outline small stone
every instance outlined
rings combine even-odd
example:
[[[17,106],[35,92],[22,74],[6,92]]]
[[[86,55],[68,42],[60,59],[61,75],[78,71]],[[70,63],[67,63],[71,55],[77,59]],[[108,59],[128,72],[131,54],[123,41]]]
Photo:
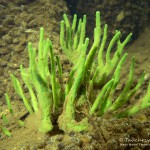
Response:
[[[1,48],[0,53],[0,55],[5,55],[9,53],[11,51],[7,48]]]
[[[38,148],[42,149],[43,148],[44,148],[46,143],[44,142],[46,141],[43,141],[38,144]]]
[[[47,146],[43,149],[46,150],[62,150],[60,149],[54,145],[51,145],[50,144],[46,145]]]
[[[138,137],[138,133],[136,129],[129,129],[127,132],[131,138],[132,137],[137,138]]]
[[[58,149],[61,150],[64,148],[64,143],[60,143],[59,145],[58,143]]]
[[[8,66],[9,68],[14,69],[19,69],[19,65],[15,63],[9,63]]]
[[[6,34],[7,35],[2,36],[2,39],[6,42],[10,44],[12,41],[12,37]]]
[[[2,1],[1,0],[0,7],[1,9],[5,9],[8,4],[7,0],[6,2]]]
[[[77,146],[72,143],[68,145],[62,150],[81,150],[81,148]]]
[[[140,57],[142,54],[139,54],[139,57],[138,59],[135,59],[135,63],[139,64],[140,66],[143,62],[147,61],[147,57]]]
[[[5,35],[8,31],[8,28],[3,26],[4,25],[0,25],[0,34],[1,36]]]
[[[79,138],[73,137],[71,138],[71,142],[78,146],[79,146],[83,143],[82,142]]]
[[[16,46],[15,49],[16,52],[20,52],[24,51],[24,49],[25,47],[20,44]]]
[[[14,38],[12,42],[13,44],[17,44],[19,42],[18,38]]]
[[[141,131],[143,127],[143,124],[139,122],[135,121],[132,123],[132,126],[133,128],[139,130],[137,131]]]
[[[20,150],[30,150],[30,147],[28,146],[21,146]]]
[[[14,25],[14,17],[12,16],[7,16],[5,20],[3,21],[2,25],[8,27],[6,26],[13,25]]]
[[[30,146],[30,150],[37,150],[37,147],[33,145],[34,146]]]
[[[121,11],[117,16],[116,21],[119,22],[124,19],[125,16],[124,11],[125,10],[121,10]]]
[[[144,76],[144,80],[147,81],[150,79],[150,73],[148,73]]]
[[[7,61],[0,59],[0,66],[2,67],[6,67],[7,65]]]
[[[27,27],[28,25],[28,28],[34,28],[38,26],[37,20],[35,19],[33,20],[32,20],[28,23]]]

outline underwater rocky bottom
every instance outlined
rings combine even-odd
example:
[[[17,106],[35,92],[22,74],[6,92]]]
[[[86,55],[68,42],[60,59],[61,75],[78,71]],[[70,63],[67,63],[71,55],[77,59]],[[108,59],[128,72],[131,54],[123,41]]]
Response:
[[[112,150],[119,149],[117,150],[134,149],[148,149],[150,145],[149,136],[150,125],[149,116],[150,110],[143,112],[141,112],[133,117],[128,118],[116,119],[113,118],[109,115],[102,117],[94,117],[89,121],[93,126],[92,130],[88,132],[84,132],[76,133],[72,132],[68,134],[66,134],[62,131],[59,130],[57,126],[55,126],[54,130],[48,134],[45,135],[41,134],[36,130],[38,123],[36,120],[39,120],[34,116],[26,116],[25,123],[25,127],[20,127],[13,122],[8,127],[11,131],[13,137],[8,137],[1,133],[0,142],[0,149],[3,150],[42,150],[103,150],[101,149],[108,150]],[[24,110],[21,104],[15,102],[15,104],[20,106],[20,111]],[[25,112],[22,114],[26,114]]]
[[[111,114],[101,117],[97,117],[89,118],[89,123],[94,127],[88,132],[83,132],[77,133],[71,132],[70,134],[66,134],[57,127],[55,115],[52,119],[55,127],[54,127],[53,131],[46,135],[40,134],[37,130],[37,126],[39,126],[39,120],[36,115],[30,116],[24,107],[21,101],[12,96],[13,98],[12,105],[16,114],[16,117],[24,121],[25,121],[25,126],[21,127],[16,124],[15,119],[11,117],[7,110],[3,96],[0,105],[2,107],[3,111],[10,120],[10,123],[6,126],[8,130],[12,132],[12,137],[8,137],[2,133],[0,133],[0,149],[12,150],[13,149],[49,149],[47,150],[56,149],[76,149],[120,149],[149,149],[150,125],[150,114],[149,109],[142,111],[135,115],[131,117],[119,119],[112,118]],[[37,37],[33,33],[31,36],[30,32],[35,33],[34,30],[27,30],[27,32],[22,31],[26,22],[22,25],[18,23],[27,17],[28,27],[34,29],[39,30],[37,24],[43,21],[42,18],[48,12],[41,13],[40,17],[36,20],[32,21],[35,15],[32,15],[32,11],[37,9],[34,4],[33,8],[25,7],[12,7],[12,11],[17,17],[14,23],[10,24],[13,17],[11,15],[5,18],[3,22],[5,26],[2,31],[6,34],[5,35],[2,40],[3,46],[1,50],[1,59],[2,61],[1,66],[2,70],[1,77],[1,81],[7,81],[2,83],[1,92],[5,86],[10,85],[6,88],[10,90],[12,95],[14,94],[12,88],[9,88],[12,84],[9,79],[9,71],[13,73],[13,72],[19,68],[16,64],[20,65],[22,61],[26,63],[26,59],[27,55],[24,47],[27,41]],[[150,60],[148,56],[150,55],[149,45],[150,33],[148,29],[131,47],[127,48],[129,60],[131,55],[135,55],[135,60],[136,75],[138,80],[144,69],[148,74],[150,71],[149,65]],[[135,99],[130,101],[129,104],[134,104],[135,101],[145,94],[146,88],[149,80],[149,76],[147,73],[147,78],[137,96]],[[130,61],[126,61],[125,67],[122,71],[123,75],[123,80],[121,81],[121,85],[126,81],[124,77],[128,74],[128,66],[130,65]],[[76,112],[77,114],[76,119],[79,120],[82,115],[86,114],[86,108],[83,108],[82,114]],[[55,32],[52,36],[53,40],[57,43],[59,43],[58,36]],[[54,18],[54,26],[50,27],[52,30],[56,30],[55,26],[57,22]],[[64,67],[67,71],[67,65],[64,60]],[[27,15],[27,11],[30,11],[31,15]],[[45,18],[44,23],[45,24],[48,22]],[[16,37],[12,41],[12,35]],[[119,93],[122,86],[119,87],[118,92]],[[37,8],[41,8],[41,12],[43,12],[43,8],[39,7]],[[48,31],[49,27],[45,28],[45,30]],[[54,46],[59,49],[57,44]],[[58,16],[58,14],[49,14],[54,15]],[[0,117],[0,124],[2,120]],[[15,50],[12,53],[11,50]],[[15,72],[16,76],[18,74]],[[21,13],[19,14],[19,10]],[[27,40],[26,35],[28,38]]]

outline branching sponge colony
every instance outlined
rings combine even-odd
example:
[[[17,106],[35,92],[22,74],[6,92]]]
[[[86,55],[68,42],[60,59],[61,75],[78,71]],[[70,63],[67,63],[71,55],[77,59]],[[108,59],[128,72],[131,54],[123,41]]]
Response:
[[[129,41],[132,35],[131,33],[127,36],[125,40],[121,42],[120,37],[121,32],[117,31],[112,39],[109,43],[107,48],[106,48],[107,34],[107,23],[102,30],[101,25],[100,12],[96,12],[96,26],[94,30],[94,41],[90,49],[89,46],[89,38],[86,38],[86,16],[84,15],[83,19],[77,19],[77,15],[74,15],[72,24],[70,23],[66,14],[65,13],[61,22],[60,37],[60,44],[64,54],[66,55],[71,64],[73,64],[68,79],[68,83],[63,83],[65,87],[65,91],[62,87],[60,80],[62,77],[63,72],[59,57],[54,55],[52,43],[49,39],[45,40],[44,37],[44,29],[40,27],[40,37],[38,51],[33,48],[32,43],[28,43],[29,63],[29,68],[24,68],[21,64],[20,69],[22,79],[26,85],[30,94],[30,99],[27,99],[24,93],[21,85],[18,79],[13,75],[11,75],[12,81],[16,92],[23,101],[26,108],[30,114],[36,113],[40,111],[41,115],[41,120],[40,131],[46,133],[53,129],[53,124],[51,119],[51,115],[60,111],[60,108],[63,104],[63,110],[58,118],[58,125],[60,129],[67,133],[72,131],[74,132],[87,131],[92,127],[88,122],[88,118],[94,115],[101,116],[110,112],[114,115],[111,117],[125,117],[133,115],[143,109],[150,107],[150,82],[148,86],[147,91],[144,97],[140,99],[132,106],[127,107],[126,109],[116,114],[115,112],[126,104],[141,86],[144,80],[145,73],[142,74],[136,86],[132,87],[134,72],[134,57],[132,60],[127,81],[125,86],[121,93],[115,98],[114,94],[117,86],[120,81],[120,77],[121,69],[127,57],[127,53],[123,54],[123,50],[125,46]],[[76,108],[82,109],[85,105],[87,109],[87,115],[79,121],[76,121]],[[114,47],[116,50],[112,58],[110,57],[111,51]],[[10,101],[7,93],[6,95],[7,101]],[[104,57],[104,49],[106,50],[105,60]],[[94,91],[97,86],[98,92]],[[10,109],[10,111],[12,110],[11,105],[9,105]]]

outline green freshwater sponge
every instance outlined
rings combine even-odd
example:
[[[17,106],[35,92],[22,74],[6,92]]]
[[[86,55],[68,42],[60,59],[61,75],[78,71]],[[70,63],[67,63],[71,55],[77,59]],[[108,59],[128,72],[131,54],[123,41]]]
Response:
[[[65,19],[61,22],[60,37],[60,44],[64,54],[67,56],[71,64],[73,64],[69,75],[68,76],[68,82],[64,83],[60,82],[63,73],[60,58],[54,55],[52,43],[49,39],[44,40],[44,29],[40,27],[40,36],[38,50],[34,49],[31,42],[28,44],[29,62],[29,68],[24,68],[21,64],[20,68],[21,76],[28,89],[30,96],[30,100],[25,96],[23,89],[18,79],[13,75],[10,75],[16,92],[23,101],[26,108],[30,114],[36,114],[41,113],[41,120],[40,131],[46,133],[53,129],[53,122],[51,118],[53,114],[61,114],[58,118],[58,127],[65,132],[70,132],[72,131],[77,132],[90,130],[91,126],[88,122],[88,118],[94,115],[101,116],[110,112],[114,115],[111,117],[125,117],[133,115],[143,109],[150,107],[150,82],[148,86],[147,93],[132,106],[129,106],[122,111],[116,114],[116,111],[121,108],[131,99],[141,86],[144,80],[145,73],[142,74],[137,84],[133,88],[132,86],[134,74],[134,57],[132,60],[127,81],[125,86],[116,99],[115,92],[120,80],[120,75],[122,66],[126,59],[127,55],[122,53],[125,46],[129,41],[132,35],[131,33],[127,36],[125,40],[121,42],[120,37],[121,32],[117,31],[112,39],[109,43],[107,48],[106,49],[107,34],[107,30],[108,26],[106,25],[102,29],[100,18],[100,12],[96,12],[96,25],[94,29],[94,40],[90,49],[89,46],[89,38],[86,38],[86,16],[84,15],[83,19],[77,19],[77,15],[74,15],[72,25],[69,21],[66,14],[62,17]],[[87,115],[78,122],[76,119],[76,109],[81,110],[85,105],[87,109]],[[112,58],[110,57],[111,51],[114,47],[116,50]],[[13,111],[9,104],[9,110]],[[6,98],[8,101],[8,94],[6,94]],[[65,90],[62,88],[62,83],[65,88]],[[106,50],[106,54],[104,54],[104,48]],[[62,106],[63,108],[62,112],[60,111]],[[96,92],[95,91],[95,87],[97,87]]]

